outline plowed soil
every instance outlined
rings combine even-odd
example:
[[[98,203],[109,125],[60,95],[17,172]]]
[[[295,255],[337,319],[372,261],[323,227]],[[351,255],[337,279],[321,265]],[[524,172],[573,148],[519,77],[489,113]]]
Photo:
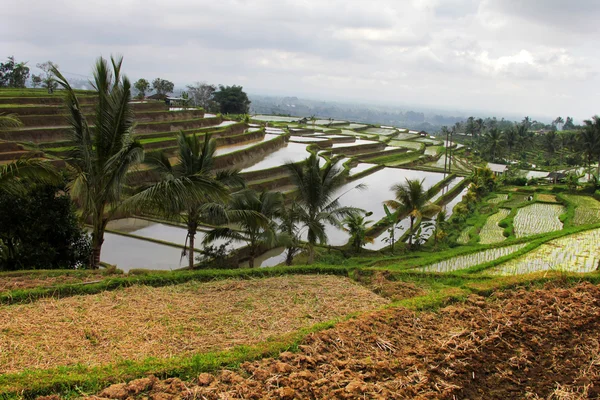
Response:
[[[153,377],[108,387],[98,396],[124,399],[130,396],[148,396],[152,399],[325,399],[565,399],[598,398],[600,394],[600,288],[587,283],[570,288],[551,286],[533,291],[520,290],[497,293],[488,300],[474,295],[465,303],[446,307],[438,312],[417,313],[403,308],[392,308],[376,312],[339,324],[335,328],[313,334],[306,338],[298,353],[283,352],[278,359],[267,359],[243,364],[239,371],[224,370],[214,374],[202,374],[194,381],[184,383],[177,379],[159,380]]]

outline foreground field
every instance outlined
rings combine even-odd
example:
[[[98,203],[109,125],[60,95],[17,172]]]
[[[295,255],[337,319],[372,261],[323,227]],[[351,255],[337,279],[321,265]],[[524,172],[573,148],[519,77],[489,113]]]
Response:
[[[0,359],[1,373],[15,372],[28,368],[47,368],[74,364],[95,365],[115,362],[123,359],[140,360],[149,357],[167,357],[195,352],[229,348],[236,345],[256,343],[321,322],[356,312],[371,310],[385,304],[386,300],[348,279],[331,276],[288,276],[256,280],[230,280],[211,283],[190,283],[159,288],[141,286],[86,296],[76,296],[63,299],[46,299],[30,304],[0,307]]]
[[[200,374],[196,380],[184,383],[177,378],[160,381],[153,377],[137,380],[127,384],[116,384],[98,394],[102,397],[124,399],[130,396],[159,398],[240,399],[305,399],[326,398],[349,399],[450,399],[465,398],[474,399],[543,398],[564,399],[597,398],[600,394],[600,356],[597,332],[600,328],[600,288],[587,283],[583,283],[571,288],[551,286],[531,292],[523,290],[496,293],[489,301],[472,294],[464,304],[448,306],[437,313],[418,313],[399,307],[376,312],[339,324],[334,328],[311,335],[304,340],[297,353],[283,352],[279,357],[244,363],[239,371],[224,370],[214,374]]]

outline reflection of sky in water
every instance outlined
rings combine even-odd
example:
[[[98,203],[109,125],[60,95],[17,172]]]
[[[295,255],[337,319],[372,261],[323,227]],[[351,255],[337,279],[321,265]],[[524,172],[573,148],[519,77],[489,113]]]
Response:
[[[287,146],[271,153],[263,159],[252,166],[242,170],[242,172],[248,172],[271,168],[283,165],[288,162],[297,162],[305,159],[310,155],[306,150],[307,145],[298,143],[288,143]]]
[[[368,212],[374,213],[365,219],[377,222],[386,215],[383,209],[383,202],[395,198],[391,186],[397,183],[405,183],[405,178],[412,179],[424,179],[424,186],[428,188],[434,185],[443,179],[443,174],[439,173],[391,168],[385,168],[381,170],[343,186],[336,194],[338,196],[345,193],[340,199],[341,206],[349,206],[361,208]],[[327,224],[326,230],[330,245],[336,246],[345,244],[348,240],[348,234],[339,228]],[[368,188],[360,191],[352,188],[359,184],[366,184]],[[303,230],[303,239],[306,239],[305,227]]]
[[[265,134],[263,139],[253,141],[249,143],[240,144],[217,148],[214,155],[221,155],[226,154],[240,150],[242,150],[260,143],[274,139],[280,136],[279,135],[273,134],[269,134]]]
[[[150,242],[110,233],[105,233],[101,256],[101,261],[114,265],[126,272],[132,269],[143,269],[162,270],[177,269],[187,266],[187,260],[184,256],[180,263],[182,249]]]

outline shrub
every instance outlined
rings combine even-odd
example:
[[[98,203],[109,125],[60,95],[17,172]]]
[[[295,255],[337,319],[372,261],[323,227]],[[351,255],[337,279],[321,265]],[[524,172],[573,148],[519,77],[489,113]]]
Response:
[[[0,269],[5,270],[36,269],[68,269],[81,268],[88,264],[91,248],[89,236],[79,226],[72,201],[58,186],[46,185],[29,185],[23,193],[13,194],[0,192],[0,265]]]

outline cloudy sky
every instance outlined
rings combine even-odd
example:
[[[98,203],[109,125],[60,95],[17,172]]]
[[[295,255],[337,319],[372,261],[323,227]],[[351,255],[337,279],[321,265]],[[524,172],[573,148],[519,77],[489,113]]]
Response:
[[[99,55],[122,54],[125,58],[125,71],[131,79],[163,77],[181,85],[197,81],[243,85],[248,92],[260,94],[295,95],[314,99],[376,102],[384,104],[440,107],[452,110],[480,110],[498,114],[546,116],[571,115],[583,120],[598,112],[600,54],[597,49],[600,27],[600,0],[264,0],[260,1],[228,0],[2,0],[3,22],[0,26],[0,46],[5,56],[11,55],[32,65],[47,60],[55,61],[66,72],[88,75],[94,60]]]

